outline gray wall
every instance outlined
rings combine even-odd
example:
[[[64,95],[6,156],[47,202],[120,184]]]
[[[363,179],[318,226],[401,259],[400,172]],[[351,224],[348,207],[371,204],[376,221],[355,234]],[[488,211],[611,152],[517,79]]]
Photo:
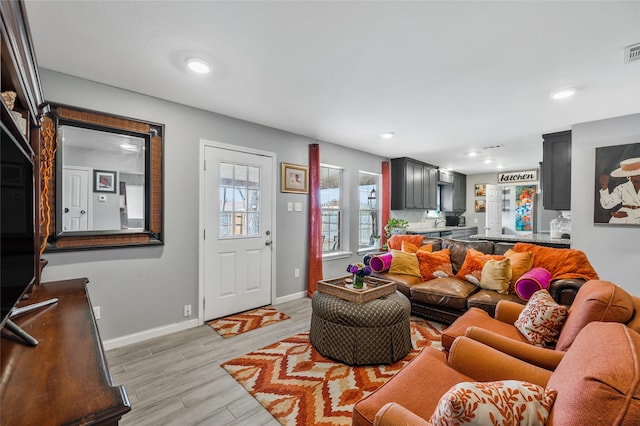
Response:
[[[200,140],[203,139],[275,152],[279,162],[308,165],[308,144],[312,142],[310,138],[138,94],[44,69],[40,74],[45,98],[49,101],[165,124],[164,169],[164,215],[165,245],[161,247],[110,249],[43,254],[50,261],[43,273],[43,280],[49,281],[81,277],[90,278],[89,290],[93,305],[101,307],[101,318],[98,322],[102,338],[111,339],[183,322],[183,305],[193,305],[193,319],[198,316],[199,201],[198,196],[199,177],[198,166]],[[278,192],[276,200],[276,297],[298,296],[306,291],[307,223],[308,204],[305,195]],[[357,179],[357,170],[379,172],[382,158],[321,141],[321,162],[349,167],[345,174],[351,179]],[[326,262],[325,277],[342,274],[346,264],[361,258],[354,252],[350,257]],[[287,202],[303,202],[303,213],[287,212]],[[357,229],[350,229],[352,247],[357,245]],[[294,278],[295,267],[301,268],[301,278]],[[357,212],[353,212],[349,222],[357,224]],[[353,204],[357,199],[355,193],[348,196]]]
[[[580,124],[572,125],[572,211],[572,247],[584,251],[601,278],[616,283],[633,294],[640,295],[640,281],[636,268],[640,259],[640,226],[620,226],[600,224],[593,225],[594,189],[596,184],[595,169],[595,147],[640,143],[640,114],[619,117]]]

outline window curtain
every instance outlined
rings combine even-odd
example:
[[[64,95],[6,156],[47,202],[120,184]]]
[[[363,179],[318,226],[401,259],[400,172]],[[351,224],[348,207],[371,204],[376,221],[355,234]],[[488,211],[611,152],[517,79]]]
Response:
[[[386,244],[386,236],[384,232],[384,227],[387,223],[390,217],[390,161],[383,161],[381,165],[382,179],[382,183],[381,206],[380,204],[381,212],[381,243],[382,245]]]
[[[317,282],[323,279],[322,262],[322,234],[320,190],[320,151],[319,144],[309,144],[309,224],[308,241],[309,245],[308,268],[308,296],[311,297],[316,290]]]

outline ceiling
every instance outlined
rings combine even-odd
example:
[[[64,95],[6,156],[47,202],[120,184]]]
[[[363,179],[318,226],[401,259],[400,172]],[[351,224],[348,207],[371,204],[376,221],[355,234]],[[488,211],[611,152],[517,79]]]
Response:
[[[407,156],[469,174],[494,172],[499,164],[507,171],[532,169],[542,160],[542,134],[569,129],[573,124],[640,112],[640,61],[624,64],[624,47],[640,42],[640,2],[521,2],[438,2],[228,1],[25,1],[39,66],[152,96],[388,157]],[[185,70],[185,58],[198,55],[210,63],[214,70],[204,77]],[[576,95],[562,101],[551,100],[550,93],[568,87],[576,88]],[[384,141],[379,134],[389,131],[395,132],[395,138]],[[482,154],[473,158],[464,154],[476,150]]]

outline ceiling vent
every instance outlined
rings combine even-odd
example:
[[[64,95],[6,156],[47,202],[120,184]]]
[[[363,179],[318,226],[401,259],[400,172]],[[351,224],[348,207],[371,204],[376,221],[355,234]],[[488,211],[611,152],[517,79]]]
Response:
[[[499,145],[487,146],[486,146],[481,149],[485,150],[501,148],[505,145],[502,144],[497,144]]]
[[[639,43],[625,47],[625,63],[629,63],[635,61],[639,61],[640,59],[640,43]]]

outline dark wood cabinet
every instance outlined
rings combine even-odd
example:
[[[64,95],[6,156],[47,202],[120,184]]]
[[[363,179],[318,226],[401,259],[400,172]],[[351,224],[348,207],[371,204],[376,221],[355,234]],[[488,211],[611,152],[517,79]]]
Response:
[[[437,209],[437,182],[438,178],[437,167],[408,158],[404,157],[391,160],[391,210],[414,209]]]
[[[548,210],[564,210],[566,211],[571,209],[571,131],[564,131],[562,132],[552,133],[543,135],[542,187],[543,195],[543,207]]]
[[[3,334],[1,345],[1,383],[0,396],[3,425],[115,425],[124,414],[131,410],[123,386],[113,386],[86,287],[87,280],[83,278],[41,284],[34,287],[26,304],[34,303],[52,298],[59,298],[57,303],[15,318],[15,323],[40,342],[36,347],[28,346],[9,335]]]
[[[466,175],[458,172],[447,172],[451,177],[451,184],[441,186],[441,210],[447,212],[464,212],[466,209]]]

